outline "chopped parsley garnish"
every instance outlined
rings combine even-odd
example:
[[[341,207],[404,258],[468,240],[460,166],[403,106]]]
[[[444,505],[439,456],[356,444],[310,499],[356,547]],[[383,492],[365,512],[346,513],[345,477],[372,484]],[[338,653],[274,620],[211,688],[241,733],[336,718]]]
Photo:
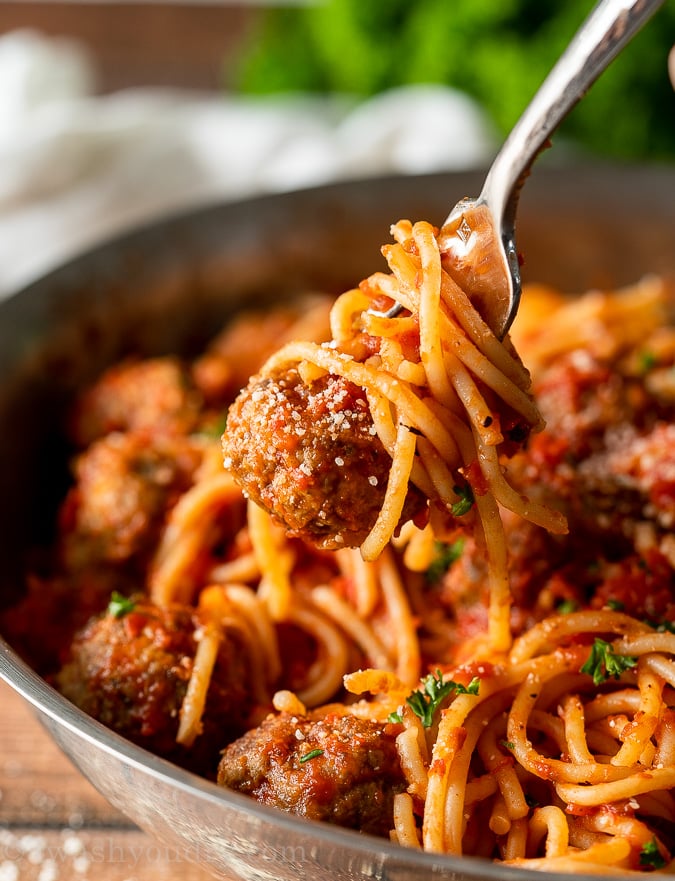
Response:
[[[610,644],[600,638],[595,638],[588,660],[580,669],[580,673],[585,673],[592,676],[595,685],[601,684],[611,677],[619,679],[622,672],[637,665],[637,658],[631,656],[621,655],[614,652]]]
[[[642,847],[640,853],[639,866],[647,866],[656,869],[661,869],[666,865],[666,861],[660,851],[656,839],[654,838],[649,842],[645,843]]]
[[[107,612],[115,618],[120,618],[128,614],[134,610],[136,606],[136,602],[113,590],[107,609]]]
[[[657,365],[658,360],[655,354],[648,350],[644,350],[638,354],[639,362],[639,367],[642,373],[647,373]]]
[[[198,430],[198,434],[204,437],[214,439],[220,439],[227,427],[227,423],[228,411],[226,410],[220,417],[213,422],[205,425]]]
[[[437,669],[435,674],[431,674],[422,680],[423,691],[417,690],[407,697],[406,701],[412,710],[421,720],[424,727],[429,728],[433,723],[435,713],[443,701],[451,694],[467,694],[478,695],[480,679],[475,676],[467,686],[450,680],[444,683],[442,673]]]
[[[645,623],[649,626],[653,628],[657,632],[664,633],[675,633],[675,623],[664,620],[664,621],[657,622],[646,620]]]
[[[400,712],[396,711],[389,714],[386,720],[390,723],[399,724],[403,722],[402,716]]]
[[[500,740],[500,745],[509,750],[513,750],[515,748],[515,744],[514,743],[510,741],[502,740],[501,742]]]
[[[607,600],[606,605],[610,610],[615,611],[623,611],[625,607],[624,603],[622,601],[615,599],[611,598]]]
[[[459,500],[451,506],[451,513],[456,517],[460,517],[466,515],[471,509],[474,503],[474,496],[471,488],[468,484],[464,486],[457,485],[453,487],[454,492],[459,496]]]
[[[438,582],[451,566],[462,554],[464,547],[464,539],[461,538],[452,543],[434,542],[434,557],[426,572],[427,581],[433,584]]]
[[[302,764],[313,759],[323,755],[324,751],[323,749],[318,748],[309,751],[309,752],[299,758],[299,762]]]
[[[560,614],[568,614],[572,613],[577,610],[578,606],[577,602],[573,599],[566,599],[561,602],[556,608],[556,612]]]

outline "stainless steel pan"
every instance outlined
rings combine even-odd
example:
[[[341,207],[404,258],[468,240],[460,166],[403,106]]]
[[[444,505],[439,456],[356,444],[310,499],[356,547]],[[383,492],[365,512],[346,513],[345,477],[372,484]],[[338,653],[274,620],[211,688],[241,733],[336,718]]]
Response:
[[[389,224],[403,217],[441,222],[449,204],[479,191],[482,173],[368,180],[205,208],[134,231],[72,261],[0,305],[0,609],[21,594],[25,550],[47,534],[65,479],[65,465],[58,439],[59,416],[74,391],[106,365],[131,350],[146,353],[195,350],[243,305],[270,303],[309,288],[337,292],[384,265],[378,249],[388,238]],[[161,841],[224,878],[334,881],[364,877],[406,881],[421,879],[531,879],[531,874],[481,861],[422,854],[341,829],[292,818],[199,779],[143,751],[91,720],[57,694],[0,638],[0,674],[32,704],[57,743],[109,801]],[[538,168],[523,195],[518,244],[525,256],[524,279],[552,283],[570,291],[632,282],[647,272],[675,272],[675,170],[593,167],[555,170]]]

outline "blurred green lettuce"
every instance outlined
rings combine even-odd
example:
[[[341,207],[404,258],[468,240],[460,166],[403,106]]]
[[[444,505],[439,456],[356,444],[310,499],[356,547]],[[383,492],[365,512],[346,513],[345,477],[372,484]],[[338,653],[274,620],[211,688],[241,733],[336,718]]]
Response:
[[[273,7],[263,11],[241,58],[234,87],[246,94],[304,91],[369,96],[390,88],[413,83],[443,83],[464,91],[478,99],[502,134],[507,133],[593,5],[591,0],[548,2],[541,0],[322,0],[301,7]],[[669,0],[602,76],[561,127],[566,137],[599,155],[625,159],[675,160],[675,96],[667,75],[667,55],[675,40],[675,0]]]

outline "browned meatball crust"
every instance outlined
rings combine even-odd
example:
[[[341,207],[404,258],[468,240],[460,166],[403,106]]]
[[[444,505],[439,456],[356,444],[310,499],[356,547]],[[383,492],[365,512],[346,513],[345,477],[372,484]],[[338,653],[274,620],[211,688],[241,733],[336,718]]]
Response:
[[[204,353],[194,362],[192,371],[194,382],[208,403],[218,406],[229,403],[275,351],[292,340],[306,339],[318,342],[330,339],[329,313],[334,299],[326,294],[309,294],[292,303],[277,306],[273,309],[244,311],[229,322]]]
[[[239,736],[246,728],[251,699],[246,690],[247,679],[243,654],[230,638],[222,641],[211,681],[203,718],[203,731],[189,750],[176,743],[180,711],[190,677],[197,643],[195,635],[202,623],[193,609],[178,605],[162,608],[140,599],[128,613],[117,616],[110,611],[94,618],[74,637],[68,659],[56,677],[56,685],[66,697],[94,718],[152,752],[211,777],[215,774],[223,741]]]
[[[377,723],[347,715],[331,714],[317,721],[307,717],[298,718],[287,714],[266,718],[261,726],[247,733],[224,750],[218,771],[217,783],[248,794],[258,801],[310,819],[323,821],[385,837],[393,827],[393,800],[396,793],[404,791],[406,787],[395,744],[398,726]]]
[[[185,438],[157,437],[151,439],[139,434],[113,432],[92,444],[74,460],[75,482],[61,512],[66,560],[72,568],[77,568],[89,561],[123,562],[137,555],[152,551],[167,512],[175,501],[192,484],[192,476],[201,459],[201,452]]]
[[[84,446],[112,431],[126,431],[149,432],[153,434],[186,434],[197,426],[203,401],[192,380],[189,369],[175,356],[123,362],[110,368],[79,398],[71,418],[70,432],[76,444]]]
[[[294,368],[284,372],[254,377],[230,408],[223,443],[224,460],[248,496],[284,523],[292,536],[303,538],[324,549],[359,546],[372,529],[384,499],[391,459],[375,432],[365,394],[361,388],[340,377],[328,374],[306,385]],[[422,494],[411,487],[401,519],[402,523],[416,515],[426,505]]]
[[[675,513],[675,406],[666,396],[659,398],[648,390],[649,373],[630,371],[630,361],[617,359],[610,363],[583,350],[560,355],[534,379],[534,392],[546,422],[545,430],[532,436],[526,454],[517,456],[509,463],[510,479],[527,494],[562,508],[569,522],[569,535],[556,536],[508,512],[503,513],[509,550],[509,576],[514,602],[511,613],[511,627],[516,636],[559,608],[601,607],[612,602],[634,617],[657,622],[675,620],[675,592],[673,588],[672,537]],[[442,601],[455,616],[458,643],[484,631],[487,625],[487,563],[478,543],[467,537],[463,553],[442,578],[440,588]]]

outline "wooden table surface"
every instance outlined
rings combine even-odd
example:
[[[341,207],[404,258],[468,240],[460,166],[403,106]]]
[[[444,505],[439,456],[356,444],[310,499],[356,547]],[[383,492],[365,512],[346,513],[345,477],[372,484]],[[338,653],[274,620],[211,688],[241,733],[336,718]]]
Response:
[[[211,881],[211,876],[143,833],[108,803],[81,775],[55,745],[41,726],[29,705],[0,680],[0,881],[180,881]]]

